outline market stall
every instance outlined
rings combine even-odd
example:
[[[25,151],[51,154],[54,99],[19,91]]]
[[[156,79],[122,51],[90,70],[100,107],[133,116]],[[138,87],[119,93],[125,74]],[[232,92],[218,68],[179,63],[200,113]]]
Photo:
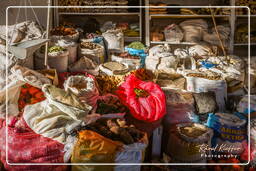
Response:
[[[168,3],[150,2],[151,8],[118,8],[118,6],[136,6],[135,1],[99,1],[59,0],[59,5],[70,6],[70,8],[48,9],[48,15],[55,14],[49,19],[45,30],[37,21],[26,21],[8,26],[7,36],[5,25],[0,26],[0,55],[2,63],[0,69],[0,169],[9,171],[42,170],[71,171],[82,170],[126,170],[137,171],[160,170],[164,171],[175,170],[240,170],[255,170],[255,148],[256,76],[254,63],[255,57],[249,61],[233,53],[233,41],[245,43],[248,39],[245,26],[240,25],[235,36],[233,27],[226,20],[238,11],[229,9],[187,8],[167,9]],[[76,5],[83,6],[117,6],[117,8],[71,8]],[[21,163],[14,166],[7,163]],[[38,167],[34,163],[46,165]],[[153,167],[145,165],[156,163]],[[231,165],[217,166],[222,163]],[[86,23],[79,23],[79,18]],[[51,27],[50,21],[56,24]],[[102,165],[89,165],[95,163]],[[114,165],[103,165],[109,163]]]

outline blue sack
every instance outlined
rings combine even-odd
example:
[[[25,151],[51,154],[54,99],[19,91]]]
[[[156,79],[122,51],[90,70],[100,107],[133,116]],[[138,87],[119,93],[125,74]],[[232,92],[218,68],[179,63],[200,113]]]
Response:
[[[217,66],[217,64],[214,64],[208,61],[202,61],[201,63],[202,67],[209,69]]]

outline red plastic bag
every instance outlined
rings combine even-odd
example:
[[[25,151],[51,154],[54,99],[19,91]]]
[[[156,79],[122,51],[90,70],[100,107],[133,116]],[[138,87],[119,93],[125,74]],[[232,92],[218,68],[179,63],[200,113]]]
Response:
[[[40,135],[35,133],[28,127],[23,119],[11,118],[13,119],[8,119],[9,125],[7,125],[8,133],[8,162],[11,163],[64,163],[63,159],[64,155],[64,145],[56,141],[44,137]],[[67,166],[49,165],[40,165],[42,166],[34,165],[18,165],[20,166],[9,165],[6,160],[6,121],[0,121],[0,159],[4,166],[7,171],[43,171],[47,170],[52,171],[63,171],[67,170]]]
[[[152,82],[145,82],[140,80],[133,75],[129,75],[126,79],[124,83],[120,86],[116,92],[122,103],[128,107],[131,113],[136,119],[145,121],[150,122],[156,121],[162,118],[166,113],[166,101],[165,96],[161,88],[156,84]]]

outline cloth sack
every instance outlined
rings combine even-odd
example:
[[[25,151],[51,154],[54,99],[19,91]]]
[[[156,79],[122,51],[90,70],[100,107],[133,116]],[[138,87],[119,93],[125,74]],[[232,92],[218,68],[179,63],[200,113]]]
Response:
[[[96,107],[98,96],[99,98],[99,92],[96,86],[95,78],[88,76],[89,77],[83,76],[70,76],[64,83],[64,87],[65,91],[70,91],[76,95],[82,103],[88,104],[93,107]]]
[[[69,92],[66,92],[63,90],[51,85],[44,85],[42,89],[44,93],[47,100],[31,105],[25,107],[23,115],[24,119],[31,129],[36,132],[36,133],[55,140],[59,142],[64,144],[68,135],[73,129],[79,125],[83,124],[83,120],[92,108],[92,107],[84,103],[81,103],[77,97],[73,94]]]
[[[195,101],[196,111],[197,109],[197,114],[203,114],[212,113],[216,111],[217,105],[215,94],[214,92],[202,92],[200,93],[194,93],[193,96]]]
[[[86,72],[95,76],[99,74],[99,68],[97,64],[98,63],[96,63],[92,60],[91,59],[84,56],[82,57],[76,62],[69,66],[69,71],[72,72],[78,72],[82,71]]]
[[[106,41],[107,42],[107,46],[109,50],[113,50],[123,52],[124,50],[124,35],[122,31],[123,30],[117,29],[110,29],[112,30],[108,30],[102,34],[102,35]]]

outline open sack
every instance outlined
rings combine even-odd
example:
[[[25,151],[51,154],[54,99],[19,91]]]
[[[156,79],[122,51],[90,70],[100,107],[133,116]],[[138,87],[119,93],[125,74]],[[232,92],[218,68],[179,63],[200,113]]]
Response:
[[[141,131],[136,132],[134,127],[132,126],[127,127],[125,122],[117,119],[118,124],[116,125],[112,122],[116,117],[122,118],[122,116],[105,115],[101,117],[96,121],[89,126],[84,130],[79,131],[78,136],[71,144],[72,145],[68,144],[64,147],[69,146],[72,153],[71,162],[74,163],[139,163],[143,162],[145,150],[147,146],[148,142],[147,135]],[[89,170],[120,171],[129,170],[136,171],[140,171],[140,166],[132,165],[101,166],[97,165],[87,166],[89,165],[80,166],[76,165],[72,167],[72,171]],[[107,137],[108,136],[107,130],[104,131],[102,125],[97,122],[101,122],[107,119],[107,125],[110,126],[111,124],[110,132],[119,132],[119,135],[124,142],[118,141],[116,133],[111,139]],[[101,134],[97,131],[101,130],[103,132]],[[132,141],[131,138],[134,140],[136,141]],[[95,130],[88,130],[93,129]],[[129,133],[129,135],[126,134]],[[137,135],[140,134],[140,136]]]
[[[85,117],[89,112],[93,108],[85,103],[81,103],[78,98],[73,94],[69,92],[66,92],[62,89],[57,88],[52,85],[44,85],[42,89],[47,99],[39,103],[25,107],[24,113],[23,115],[24,119],[31,129],[37,133],[44,136],[55,140],[61,143],[65,143],[67,137],[70,132],[77,126],[82,124]]]

